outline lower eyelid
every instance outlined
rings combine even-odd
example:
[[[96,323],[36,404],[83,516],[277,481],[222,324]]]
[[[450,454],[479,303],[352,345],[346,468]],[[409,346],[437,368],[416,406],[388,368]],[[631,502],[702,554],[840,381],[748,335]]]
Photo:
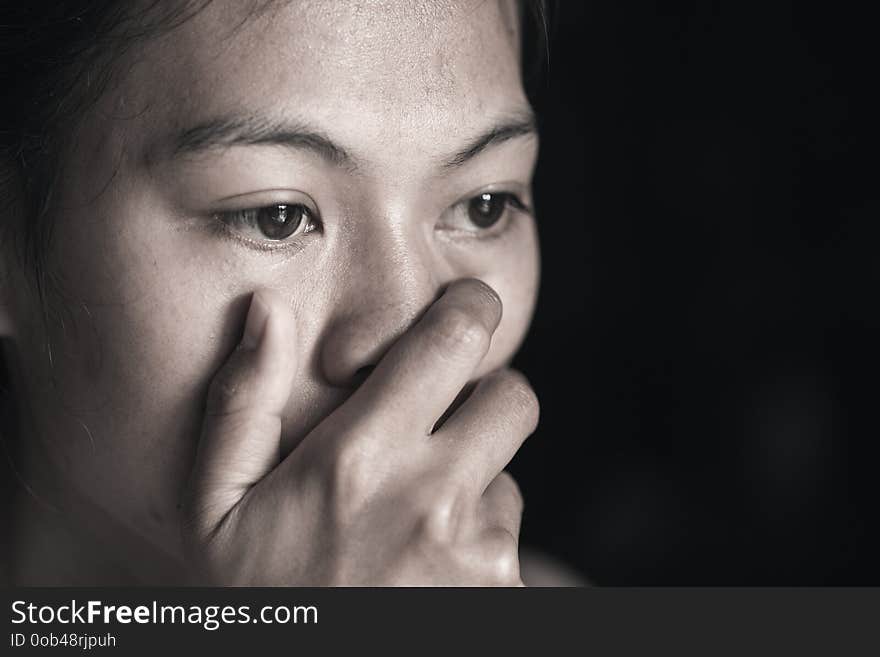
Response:
[[[229,222],[219,217],[219,213],[214,215],[210,223],[212,231],[220,237],[233,240],[252,249],[266,253],[287,252],[293,254],[300,252],[305,246],[297,238],[287,241],[279,241],[275,242],[255,240],[245,236],[230,226]],[[302,237],[313,231],[308,231],[299,237]]]
[[[462,229],[458,228],[444,229],[444,232],[456,239],[472,241],[488,241],[496,238],[500,238],[509,233],[517,221],[516,213],[531,215],[526,211],[511,207],[505,208],[505,215],[494,225],[487,229]]]

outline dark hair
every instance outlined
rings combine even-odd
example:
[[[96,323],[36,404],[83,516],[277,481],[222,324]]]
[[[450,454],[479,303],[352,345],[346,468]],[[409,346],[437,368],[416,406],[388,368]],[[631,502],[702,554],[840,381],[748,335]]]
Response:
[[[50,243],[51,231],[48,214],[63,155],[76,125],[86,108],[105,92],[115,71],[113,65],[133,44],[179,25],[211,1],[174,3],[155,1],[148,3],[120,3],[113,0],[90,0],[78,2],[30,2],[4,8],[0,21],[0,57],[3,62],[0,83],[7,93],[0,115],[0,210],[7,214],[13,202],[21,205],[13,209],[20,219],[20,225],[1,225],[0,239],[13,239],[14,251],[21,256],[26,269],[36,274],[37,289],[42,296],[44,283],[43,257]]]

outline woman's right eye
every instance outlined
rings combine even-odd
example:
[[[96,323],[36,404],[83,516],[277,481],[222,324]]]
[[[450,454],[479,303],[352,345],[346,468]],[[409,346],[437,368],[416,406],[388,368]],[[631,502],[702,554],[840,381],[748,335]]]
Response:
[[[279,242],[291,239],[312,231],[317,227],[317,219],[312,210],[303,204],[274,204],[265,206],[240,210],[220,212],[216,213],[217,218],[237,231],[244,233],[244,237],[260,241]]]

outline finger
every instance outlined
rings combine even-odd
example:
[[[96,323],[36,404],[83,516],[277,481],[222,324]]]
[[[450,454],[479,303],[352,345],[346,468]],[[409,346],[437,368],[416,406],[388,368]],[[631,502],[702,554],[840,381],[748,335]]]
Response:
[[[479,502],[478,521],[482,526],[477,528],[478,541],[470,553],[471,558],[476,557],[486,584],[494,586],[522,586],[519,561],[519,537],[523,507],[523,499],[517,483],[509,473],[502,471],[488,485]]]
[[[536,429],[539,417],[539,404],[534,392],[523,375],[513,370],[505,369],[493,373],[481,380],[471,395],[434,436],[431,442],[433,448],[447,451],[450,475],[458,479],[461,485],[479,497],[513,457],[524,441]]]
[[[212,531],[249,489],[277,465],[280,457],[280,437],[282,412],[290,395],[296,366],[293,318],[280,295],[270,289],[253,293],[241,342],[212,381],[208,396],[201,438],[190,482],[188,514],[204,532]]]
[[[511,475],[504,470],[497,475],[483,493],[480,503],[480,516],[484,526],[501,528],[509,532],[518,544],[523,507],[523,499],[519,487]]]
[[[469,549],[465,550],[465,558],[470,562],[481,585],[488,586],[496,586],[515,587],[521,585],[518,540],[505,528],[495,526],[484,529],[476,543]]]
[[[402,434],[401,427],[427,436],[436,422],[473,375],[489,348],[492,336],[500,321],[502,311],[500,298],[488,285],[475,279],[464,279],[450,284],[446,291],[426,312],[420,321],[393,345],[364,383],[342,407],[341,412],[356,414],[366,407],[385,420],[387,426],[399,430],[385,432],[390,436]]]

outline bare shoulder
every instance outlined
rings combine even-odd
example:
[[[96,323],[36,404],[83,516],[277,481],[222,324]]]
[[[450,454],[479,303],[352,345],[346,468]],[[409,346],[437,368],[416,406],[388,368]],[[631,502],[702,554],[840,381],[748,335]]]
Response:
[[[557,559],[545,553],[529,548],[522,548],[520,552],[520,570],[522,582],[528,587],[580,587],[591,586],[590,582],[582,575],[569,566]]]

